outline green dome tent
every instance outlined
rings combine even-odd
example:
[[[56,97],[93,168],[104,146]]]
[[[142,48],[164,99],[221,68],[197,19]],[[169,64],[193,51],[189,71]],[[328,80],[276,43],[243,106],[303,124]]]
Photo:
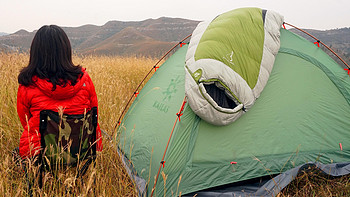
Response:
[[[280,26],[271,37],[280,39],[274,45],[278,45],[269,73],[257,94],[253,92],[259,78],[265,46],[270,40],[266,38],[266,20],[282,21],[276,13],[254,8],[233,10],[222,15],[230,22],[232,17],[252,17],[253,25],[258,22],[259,30],[252,28],[243,30],[252,33],[255,40],[252,48],[243,48],[254,55],[261,54],[255,57],[254,80],[250,80],[234,68],[227,72],[235,73],[249,84],[243,91],[253,96],[246,111],[237,117],[231,118],[229,123],[225,122],[219,126],[202,117],[213,112],[195,113],[190,102],[203,102],[198,98],[191,98],[184,96],[188,86],[184,83],[200,84],[200,78],[206,70],[198,71],[190,64],[198,60],[192,46],[196,41],[191,40],[190,46],[186,45],[180,48],[158,69],[140,92],[126,114],[117,131],[118,148],[127,169],[142,196],[172,196],[200,194],[199,196],[214,196],[224,193],[228,196],[234,196],[237,192],[229,189],[232,185],[262,177],[274,177],[274,181],[270,181],[248,194],[254,196],[275,195],[306,165],[315,165],[325,172],[335,176],[350,173],[350,136],[348,129],[350,125],[350,78],[342,68],[316,45]],[[219,94],[224,95],[224,99],[236,102],[240,92],[233,92],[223,79],[220,83],[207,83],[216,89],[223,90]],[[205,98],[203,106],[209,106],[220,112]],[[239,60],[243,63],[233,62],[243,70],[245,60]],[[240,48],[233,44],[234,55],[239,53]],[[218,56],[215,60],[225,63],[224,56]],[[240,112],[246,104],[242,102],[234,105],[235,108],[241,104]],[[216,33],[210,33],[212,39],[216,39]],[[220,16],[211,21],[221,20]],[[224,38],[224,42],[233,42]],[[220,75],[212,81],[218,81]]]

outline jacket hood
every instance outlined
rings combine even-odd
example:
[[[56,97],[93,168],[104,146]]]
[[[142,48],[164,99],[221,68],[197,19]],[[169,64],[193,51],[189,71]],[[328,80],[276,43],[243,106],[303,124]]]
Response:
[[[69,81],[66,86],[63,86],[57,85],[55,90],[53,91],[52,92],[53,85],[52,83],[47,80],[49,79],[41,79],[36,76],[33,77],[34,85],[35,86],[39,88],[44,94],[51,98],[59,100],[67,99],[73,97],[84,85],[86,78],[85,70],[83,70],[84,75],[80,78],[78,78],[77,83],[73,86],[72,86]]]

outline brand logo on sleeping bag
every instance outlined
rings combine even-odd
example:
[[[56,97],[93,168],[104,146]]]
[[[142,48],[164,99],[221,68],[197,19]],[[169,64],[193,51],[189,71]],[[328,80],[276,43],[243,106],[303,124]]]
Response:
[[[222,58],[224,59],[229,63],[234,66],[236,65],[233,63],[233,57],[234,53],[232,50],[231,53],[225,54],[227,55]]]
[[[180,76],[177,76],[177,77],[170,80],[170,83],[166,89],[162,92],[163,96],[163,98],[161,101],[157,100],[154,102],[153,107],[160,111],[167,113],[169,109],[170,106],[168,104],[171,100],[173,96],[177,91],[177,85],[180,81]]]

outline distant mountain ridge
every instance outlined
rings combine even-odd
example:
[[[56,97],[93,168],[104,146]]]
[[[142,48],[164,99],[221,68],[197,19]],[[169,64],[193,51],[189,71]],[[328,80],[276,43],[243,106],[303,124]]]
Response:
[[[93,25],[85,25],[78,27],[62,27],[68,35],[75,53],[86,55],[92,54],[99,55],[113,55],[126,56],[135,55],[159,57],[167,51],[176,43],[193,32],[199,21],[177,18],[162,17],[157,19],[149,19],[141,21],[124,22],[122,21],[110,21],[101,26]],[[309,29],[306,30],[336,51],[342,57],[350,64],[350,28],[342,28],[340,29],[335,29],[322,31]],[[20,30],[12,34],[0,36],[0,51],[16,51],[23,52],[28,51],[32,40],[36,31],[30,32],[24,30]],[[312,41],[308,36],[292,29],[292,31]]]
[[[157,19],[149,19],[142,21],[127,22],[117,21],[110,21],[101,26],[91,25],[86,25],[78,27],[62,27],[67,34],[71,42],[72,47],[75,53],[82,54],[113,55],[126,55],[159,56],[168,50],[173,45],[188,35],[191,34],[199,22],[185,19],[161,17]],[[7,51],[28,51],[32,40],[36,31],[30,32],[24,30],[20,30],[12,34],[3,36],[0,37],[0,50]]]

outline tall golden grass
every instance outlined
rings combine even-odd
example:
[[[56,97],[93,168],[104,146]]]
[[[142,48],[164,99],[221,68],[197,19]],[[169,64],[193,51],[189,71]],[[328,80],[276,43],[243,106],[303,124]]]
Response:
[[[99,103],[99,124],[103,130],[112,135],[114,127],[119,116],[128,99],[132,95],[135,88],[146,74],[157,60],[149,58],[93,56],[79,57],[75,56],[73,62],[81,65],[86,68],[94,83]],[[29,58],[28,54],[9,53],[11,54],[0,53],[0,163],[0,196],[24,196],[28,195],[28,189],[27,180],[22,169],[15,164],[12,160],[11,151],[18,146],[22,128],[17,114],[16,107],[17,90],[18,86],[17,77],[20,70],[28,64]],[[132,183],[122,165],[113,143],[108,138],[103,137],[104,149],[98,156],[96,168],[88,168],[91,170],[86,175],[84,183],[76,186],[75,179],[76,172],[73,170],[66,170],[62,173],[58,174],[58,180],[54,179],[48,175],[44,178],[45,186],[41,191],[35,184],[33,196],[67,196],[66,188],[71,188],[75,196],[136,196],[136,192]]]
[[[133,93],[135,88],[152,67],[157,60],[149,58],[123,57],[91,56],[80,57],[74,56],[74,63],[79,64],[86,68],[95,85],[99,103],[99,123],[102,129],[106,131],[109,135],[113,135],[115,125],[127,101]],[[17,77],[20,69],[27,65],[29,58],[27,54],[11,53],[10,54],[0,53],[0,165],[0,196],[28,196],[28,190],[27,180],[22,169],[15,164],[12,159],[11,152],[18,144],[22,129],[20,122],[17,115],[16,106],[17,86],[18,88]],[[104,149],[98,156],[95,168],[90,167],[88,173],[85,175],[84,182],[75,180],[76,171],[73,169],[65,169],[57,175],[59,178],[54,178],[47,173],[44,177],[45,186],[41,190],[35,183],[33,189],[33,196],[138,196],[132,182],[129,178],[116,151],[116,143],[104,136],[103,139]],[[303,174],[285,189],[277,196],[346,196],[350,194],[350,180],[349,176],[330,180],[314,173],[308,174]],[[29,169],[33,173],[37,170],[33,167]]]

